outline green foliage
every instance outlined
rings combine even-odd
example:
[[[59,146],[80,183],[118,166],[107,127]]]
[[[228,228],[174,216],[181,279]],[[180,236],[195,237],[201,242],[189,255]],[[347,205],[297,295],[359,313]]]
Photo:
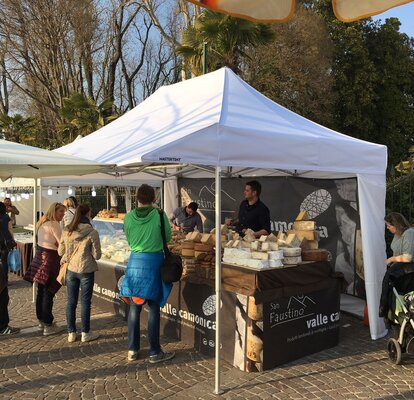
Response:
[[[19,143],[32,145],[36,145],[40,130],[39,122],[35,118],[31,117],[23,117],[22,115],[18,114],[11,116],[4,114],[0,114],[0,133],[2,137],[6,140]]]
[[[413,42],[406,35],[399,32],[399,22],[395,19],[388,19],[385,24],[374,23],[370,18],[349,24],[338,21],[333,14],[331,2],[327,0],[315,1],[316,8],[326,21],[334,47],[334,62],[332,68],[334,79],[333,89],[337,95],[338,100],[335,107],[334,128],[348,135],[388,146],[389,164],[394,165],[404,157],[413,141],[414,129],[414,100],[413,96],[414,80],[414,65]]]
[[[273,39],[274,34],[269,25],[256,23],[243,19],[233,17],[208,10],[204,10],[196,21],[193,28],[191,27],[183,33],[182,44],[176,50],[188,63],[193,74],[198,75],[202,73],[203,44],[207,42],[208,48],[208,71],[212,71],[224,66],[231,68],[235,72],[239,74],[243,57],[246,57],[246,47],[251,46],[268,43]]]
[[[119,117],[113,113],[113,103],[111,100],[107,99],[99,104],[97,104],[91,99],[79,93],[73,93],[70,97],[63,100],[63,105],[61,111],[63,122],[58,128],[63,137],[65,142],[71,142],[79,135],[85,136],[91,133]]]

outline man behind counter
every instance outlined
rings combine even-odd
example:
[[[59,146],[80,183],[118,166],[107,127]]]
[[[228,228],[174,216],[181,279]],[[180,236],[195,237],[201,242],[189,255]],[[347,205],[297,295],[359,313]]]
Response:
[[[181,228],[183,232],[187,233],[195,231],[194,230],[197,226],[197,230],[201,233],[203,232],[203,225],[201,217],[197,212],[198,204],[194,202],[190,202],[186,207],[180,207],[175,209],[172,216],[171,215],[170,221],[173,225],[173,228],[177,230]]]
[[[244,234],[248,228],[249,229],[254,230],[255,237],[259,238],[262,235],[270,235],[270,214],[269,210],[264,203],[260,201],[261,185],[258,181],[254,180],[246,183],[245,188],[243,193],[245,200],[241,202],[239,209],[238,220],[229,222],[236,226],[237,233]]]

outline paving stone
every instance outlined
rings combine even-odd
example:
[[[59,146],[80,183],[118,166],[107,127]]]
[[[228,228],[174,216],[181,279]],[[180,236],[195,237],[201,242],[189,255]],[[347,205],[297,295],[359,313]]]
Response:
[[[202,355],[180,342],[162,338],[162,346],[168,350],[178,352],[174,360],[154,366],[147,362],[147,348],[143,349],[141,360],[127,364],[127,323],[118,317],[103,313],[93,303],[91,327],[102,335],[97,341],[84,344],[79,341],[69,345],[66,333],[45,337],[36,332],[22,334],[7,338],[0,338],[0,399],[27,399],[110,400],[143,398],[148,399],[197,399],[201,400],[220,399],[230,400],[253,399],[281,399],[285,400],[314,399],[333,399],[337,400],[368,399],[398,400],[414,398],[414,358],[404,357],[403,365],[395,366],[389,361],[386,352],[387,338],[376,341],[371,341],[368,329],[356,318],[342,314],[341,326],[350,323],[350,328],[341,328],[339,346],[262,373],[245,373],[224,362],[221,363],[221,385],[224,392],[222,396],[214,395],[214,359]],[[11,274],[10,279],[10,304],[11,325],[25,329],[36,326],[35,308],[31,300],[31,286]],[[65,324],[66,293],[62,289],[57,296],[54,307],[54,314],[58,324]]]

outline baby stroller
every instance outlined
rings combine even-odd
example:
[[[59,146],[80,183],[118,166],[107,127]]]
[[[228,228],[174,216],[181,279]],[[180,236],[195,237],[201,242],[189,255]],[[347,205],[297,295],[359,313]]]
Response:
[[[398,366],[401,362],[403,352],[414,356],[414,263],[394,263],[388,270],[384,278],[380,306],[380,316],[384,317],[386,325],[389,329],[392,337],[388,341],[387,348],[389,359]]]

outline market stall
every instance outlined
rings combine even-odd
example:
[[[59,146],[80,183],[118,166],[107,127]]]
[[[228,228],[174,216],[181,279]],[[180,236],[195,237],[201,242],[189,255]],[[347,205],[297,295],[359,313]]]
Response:
[[[371,337],[377,339],[386,333],[383,321],[377,317],[378,303],[385,256],[384,227],[383,219],[385,211],[385,174],[387,159],[386,147],[356,139],[336,132],[312,122],[280,106],[256,91],[238,77],[229,69],[224,68],[212,73],[160,89],[138,106],[115,121],[88,136],[58,150],[63,153],[79,155],[97,161],[113,162],[120,166],[144,169],[149,166],[153,169],[162,164],[180,163],[179,170],[173,167],[173,175],[197,178],[215,175],[215,225],[218,230],[221,223],[221,176],[290,176],[314,179],[336,179],[354,177],[358,183],[358,202],[360,213],[365,270],[365,282],[369,313]],[[221,293],[221,244],[217,236],[215,278],[217,298]],[[220,308],[216,309],[216,343],[220,343]],[[218,361],[220,357],[220,346],[216,346],[216,393],[219,386]]]

